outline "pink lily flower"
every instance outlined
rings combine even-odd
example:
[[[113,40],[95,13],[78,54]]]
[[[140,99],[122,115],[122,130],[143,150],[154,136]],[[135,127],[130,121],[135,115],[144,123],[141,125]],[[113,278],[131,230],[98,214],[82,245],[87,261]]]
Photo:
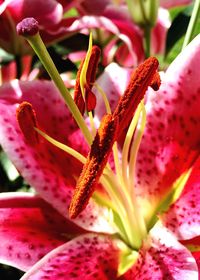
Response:
[[[100,181],[103,186],[115,187],[109,197],[98,188],[86,207],[73,221],[79,228],[70,229],[68,210],[74,187],[83,165],[77,160],[52,145],[39,135],[31,134],[32,143],[24,138],[14,114],[19,104],[24,101],[31,103],[36,113],[39,128],[58,141],[72,147],[85,156],[89,150],[80,131],[74,123],[57,91],[50,81],[21,82],[17,80],[2,86],[0,90],[0,142],[3,148],[27,182],[36,190],[40,197],[20,194],[0,197],[1,228],[0,260],[27,271],[21,279],[83,279],[137,279],[198,279],[198,268],[194,257],[182,242],[200,236],[199,217],[199,194],[198,190],[199,172],[199,125],[200,113],[198,109],[200,94],[198,67],[200,60],[200,35],[191,42],[170,66],[164,76],[160,90],[156,93],[150,88],[146,96],[147,122],[137,155],[132,178],[119,186],[119,181],[107,166],[102,176],[106,181]],[[122,78],[130,76],[126,70],[115,64],[107,67],[99,83],[108,95],[111,106],[115,108],[116,100],[121,93],[120,89]],[[149,59],[150,69],[155,72],[157,65],[155,59]],[[142,90],[146,89],[154,80],[154,72],[153,75]],[[100,118],[101,105],[97,103],[96,115]],[[16,231],[10,222],[14,212],[17,217],[13,221]],[[130,112],[124,115],[119,111],[119,119],[129,116]],[[40,247],[42,240],[46,240],[44,249]],[[125,220],[119,221],[118,210]],[[141,130],[140,120],[136,136]],[[138,71],[147,69],[142,65]],[[80,226],[88,232],[79,231]],[[130,163],[127,157],[126,169]],[[150,77],[141,74],[140,78]],[[116,169],[116,174],[120,175],[120,171]],[[116,206],[114,197],[119,202]],[[48,213],[53,218],[50,222]],[[123,181],[127,179],[121,174]],[[17,242],[13,248],[13,240]],[[51,239],[45,239],[49,234]],[[133,183],[129,189],[129,182]]]
[[[63,14],[63,8],[61,4],[54,0],[49,0],[46,2],[38,0],[35,1],[23,0],[18,1],[14,0],[0,0],[0,14],[1,24],[0,35],[1,33],[0,40],[0,44],[7,52],[17,54],[28,53],[26,52],[30,51],[29,46],[25,43],[23,39],[18,37],[16,31],[16,24],[26,17],[30,16],[34,16],[39,21],[41,29],[49,29],[53,26],[57,24],[62,20]]]
[[[83,15],[90,15],[103,16],[113,21],[114,25],[116,20],[121,21],[121,26],[127,26],[131,31],[130,26],[136,26],[132,21],[125,1],[118,1],[115,4],[114,1],[107,0],[103,1],[92,1],[84,0],[82,1],[77,1],[76,6],[77,10]],[[166,9],[172,8],[178,6],[191,4],[193,2],[190,0],[167,1],[163,0],[164,1],[160,1],[160,6],[158,14],[157,24],[155,26],[152,31],[152,45],[151,54],[163,54],[165,49],[167,30],[169,29],[170,25],[169,13]],[[144,51],[141,47],[135,48],[135,52],[138,59],[135,64],[135,58],[131,57],[130,53],[127,49],[126,44],[123,44],[116,52],[115,59],[124,66],[128,66],[136,64],[142,61],[140,59]],[[107,47],[105,55],[109,61],[110,57],[109,52],[113,53],[113,46],[114,42]],[[125,23],[129,21],[129,24]],[[131,39],[131,33],[130,36]]]

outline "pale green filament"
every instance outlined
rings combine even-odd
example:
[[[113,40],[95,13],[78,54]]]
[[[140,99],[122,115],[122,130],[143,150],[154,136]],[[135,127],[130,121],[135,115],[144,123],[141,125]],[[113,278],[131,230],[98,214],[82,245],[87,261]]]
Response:
[[[134,211],[132,203],[130,200],[130,197],[122,187],[118,184],[116,176],[115,177],[113,173],[113,177],[110,172],[106,178],[107,182],[103,181],[102,182],[104,186],[107,185],[106,187],[106,191],[109,191],[113,202],[116,207],[117,211],[126,230],[127,238],[129,239],[125,241],[132,246],[134,248],[140,248],[142,242],[140,232],[138,227],[137,226],[137,222],[135,219]],[[106,169],[106,173],[103,175],[106,176],[107,171]]]
[[[124,181],[124,183],[127,187],[130,194],[130,187],[132,190],[132,187],[128,180],[129,180],[128,173],[129,169],[128,168],[128,164],[129,150],[135,129],[139,119],[142,108],[141,103],[138,106],[133,118],[129,127],[124,143],[122,153],[122,173]]]
[[[114,160],[115,166],[115,170],[119,180],[122,185],[124,183],[122,177],[121,166],[119,162],[119,158],[118,151],[117,143],[116,141],[113,145],[113,148],[112,148]],[[106,110],[107,113],[110,114],[112,113],[110,105],[107,97],[106,94],[102,88],[96,83],[95,82],[95,86],[101,95],[103,99],[103,100]]]
[[[103,99],[105,105],[106,111],[108,114],[111,114],[111,110],[109,102],[105,92],[103,90],[96,82],[94,85],[97,89],[101,95]]]
[[[95,137],[96,133],[96,129],[93,116],[92,112],[88,112],[90,123],[90,125],[93,137]]]
[[[129,170],[129,182],[132,187],[131,186],[131,190],[134,190],[134,183],[135,173],[135,168],[137,156],[138,150],[141,142],[145,127],[146,123],[146,112],[145,107],[143,102],[141,103],[142,115],[141,120],[140,129],[138,129],[135,137],[131,147],[130,153]]]
[[[85,164],[86,160],[86,158],[81,154],[77,152],[77,151],[70,147],[66,145],[61,143],[48,135],[39,129],[35,127],[35,130],[43,137],[49,142],[60,149],[71,155],[82,163]]]
[[[89,43],[88,50],[84,61],[80,75],[80,84],[82,96],[85,102],[85,86],[87,83],[87,73],[89,62],[91,56],[92,48],[92,32],[90,32]]]
[[[145,107],[143,102],[141,102],[142,113],[141,120],[140,128],[137,132],[131,147],[130,153],[129,172],[129,185],[130,183],[129,189],[131,190],[130,195],[132,199],[137,222],[138,222],[138,226],[140,230],[141,234],[141,236],[144,238],[146,236],[147,232],[145,223],[144,218],[141,213],[139,205],[137,204],[137,200],[135,194],[135,189],[134,191],[135,185],[134,179],[135,175],[135,168],[137,156],[139,148],[142,138],[144,131],[144,130],[146,123],[146,114]]]
[[[122,172],[121,170],[122,168],[119,160],[119,156],[117,142],[115,142],[113,146],[113,153],[115,168],[116,174],[122,186],[123,184],[124,186],[124,181],[122,176]]]

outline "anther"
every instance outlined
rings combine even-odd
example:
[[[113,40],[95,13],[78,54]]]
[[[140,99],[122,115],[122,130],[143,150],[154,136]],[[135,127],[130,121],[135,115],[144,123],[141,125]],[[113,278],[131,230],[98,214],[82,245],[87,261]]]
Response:
[[[29,36],[33,36],[37,34],[39,30],[39,25],[36,19],[35,19],[31,17],[30,18],[26,18],[22,20],[22,21],[18,23],[16,29],[17,29],[17,33],[20,35],[24,36],[25,37]]]
[[[158,72],[156,72],[150,85],[151,88],[152,86],[152,89],[156,91],[159,90],[161,83],[161,81],[160,76]]]
[[[159,75],[157,71],[158,65],[158,61],[155,57],[151,57],[146,60],[140,65],[136,68],[132,75],[128,86],[123,95],[120,99],[118,104],[112,116],[119,119],[119,128],[118,137],[120,134],[129,124],[133,116],[138,105],[143,98],[148,87],[148,86],[152,86],[154,89],[158,89],[160,85],[160,80]]]
[[[84,114],[85,110],[85,108],[88,112],[93,110],[96,106],[96,98],[93,92],[92,93],[92,88],[96,78],[96,74],[98,66],[98,64],[100,56],[100,49],[98,46],[94,45],[92,48],[91,54],[86,75],[86,85],[84,85],[85,89],[85,97],[83,98],[81,90],[80,81],[80,77],[84,62],[84,59],[82,62],[77,73],[77,77],[75,86],[74,91],[74,100],[80,111],[82,115]]]
[[[117,118],[113,119],[111,114],[107,114],[103,118],[94,140],[92,144],[91,149],[81,173],[77,183],[73,197],[70,205],[69,212],[70,218],[76,218],[79,214],[86,207],[89,200],[91,196],[95,189],[95,185],[97,184],[106,164],[113,145],[116,138],[116,133],[118,125]]]
[[[16,114],[17,120],[19,124],[21,130],[28,144],[29,144],[32,146],[34,146],[38,144],[39,142],[38,134],[35,130],[34,127],[37,127],[37,123],[35,111],[33,109],[31,104],[27,102],[22,102],[17,109]]]

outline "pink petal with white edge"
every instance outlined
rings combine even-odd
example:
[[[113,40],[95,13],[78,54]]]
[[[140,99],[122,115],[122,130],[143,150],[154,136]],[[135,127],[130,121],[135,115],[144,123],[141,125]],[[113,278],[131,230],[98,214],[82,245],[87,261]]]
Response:
[[[172,231],[176,235],[179,240],[190,239],[196,236],[200,235],[200,189],[200,157],[195,164],[193,170],[187,183],[180,197],[175,204],[171,206],[169,210],[161,217],[162,221],[168,229]]]
[[[182,173],[190,168],[199,154],[200,148],[200,112],[199,108],[200,100],[199,68],[200,60],[200,34],[185,49],[175,60],[170,66],[164,76],[160,90],[156,93],[149,89],[147,96],[146,106],[147,112],[147,122],[137,159],[136,174],[136,190],[140,205],[143,205],[145,199],[146,208],[143,206],[143,212],[150,216],[162,196],[169,190],[173,183]]]
[[[79,176],[82,166],[77,160],[50,144],[40,136],[40,143],[35,147],[30,146],[26,141],[19,128],[16,118],[16,112],[17,104],[23,101],[27,101],[31,103],[36,112],[39,127],[53,138],[73,148],[86,155],[88,148],[79,130],[73,121],[71,116],[58,92],[52,83],[47,81],[19,82],[16,80],[9,84],[6,84],[0,88],[0,113],[2,117],[0,120],[0,142],[3,148],[16,167],[25,179],[40,195],[63,215],[68,218],[68,209],[74,187],[76,182],[74,178]],[[107,210],[97,205],[91,200],[86,210],[74,221],[86,229],[101,231],[109,231],[113,232],[105,216],[107,214]]]
[[[196,261],[198,267],[199,273],[199,279],[200,277],[200,236],[198,236],[194,238],[193,239],[181,241],[181,242],[183,245],[189,247],[187,248],[192,248],[191,252]]]
[[[84,231],[68,221],[43,200],[36,195],[25,193],[2,193],[0,196],[0,241],[1,239],[0,248],[0,262],[14,266],[24,271],[26,271],[39,260],[50,251],[71,239],[73,235],[81,234]]]
[[[145,280],[149,279],[160,280],[166,279],[187,280],[198,280],[198,269],[195,260],[190,252],[181,244],[177,241],[173,235],[162,226],[157,224],[151,231],[149,236],[139,253],[141,254],[135,265],[120,279],[123,280],[128,280],[132,279],[137,280]]]
[[[6,8],[9,12],[16,23],[20,22],[23,19],[27,17],[32,17],[36,18],[41,26],[46,27],[56,24],[60,21],[61,21],[63,14],[63,10],[62,5],[57,2],[59,1],[52,0],[48,0],[44,2],[43,0],[13,0],[8,3]]]
[[[91,280],[115,280],[117,277],[117,270],[118,264],[119,250],[114,243],[112,239],[107,236],[103,236],[91,234],[87,234],[77,238],[59,247],[51,252],[47,255],[27,272],[21,279],[22,280],[55,279],[58,280],[75,279],[80,280],[84,279]]]

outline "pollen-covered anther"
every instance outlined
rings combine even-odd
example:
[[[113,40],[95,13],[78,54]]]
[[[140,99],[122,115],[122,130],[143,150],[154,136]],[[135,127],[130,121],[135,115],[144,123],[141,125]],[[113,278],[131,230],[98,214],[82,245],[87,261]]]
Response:
[[[88,155],[85,165],[84,165],[80,176],[78,180],[72,200],[70,205],[69,212],[70,218],[75,218],[83,211],[87,204],[95,189],[95,185],[97,184],[106,164],[116,138],[116,133],[118,126],[118,122],[116,118],[114,120],[111,114],[108,114],[104,116],[97,132],[91,147],[90,153]]]
[[[157,70],[159,64],[157,59],[154,57],[150,57],[137,67],[132,74],[130,81],[123,95],[120,99],[118,104],[113,114],[113,118],[118,117],[119,121],[119,128],[118,137],[120,134],[129,124],[134,114],[137,107],[143,98],[147,90],[148,86],[150,86],[157,90],[160,85],[160,79],[159,74]]]
[[[156,72],[150,85],[151,88],[152,86],[153,90],[158,91],[160,87],[161,83],[161,81],[160,76],[158,72]]]
[[[17,121],[18,121],[20,128],[26,140],[29,145],[34,146],[38,144],[39,143],[39,139],[38,134],[35,130],[34,128],[37,127],[37,123],[35,111],[33,110],[32,105],[28,102],[22,102],[17,109],[16,112]]]
[[[84,113],[86,108],[88,112],[94,110],[96,105],[96,98],[93,92],[92,93],[92,88],[96,78],[96,74],[100,57],[101,52],[99,47],[95,45],[92,48],[91,54],[86,74],[86,83],[84,86],[85,91],[85,95],[84,99],[81,91],[80,78],[82,70],[83,70],[84,60],[82,62],[77,73],[76,83],[74,89],[74,100],[80,111],[83,116]]]

